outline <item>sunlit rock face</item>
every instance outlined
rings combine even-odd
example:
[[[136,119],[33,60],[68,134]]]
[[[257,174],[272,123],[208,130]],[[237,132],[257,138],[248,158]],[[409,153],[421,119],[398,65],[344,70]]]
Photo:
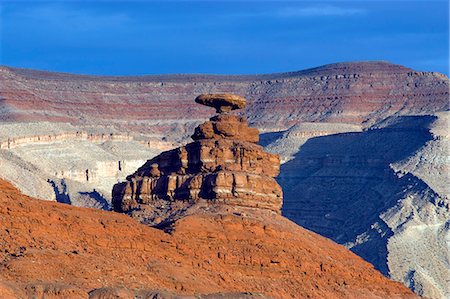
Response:
[[[196,128],[193,136],[194,142],[173,150],[164,152],[147,162],[124,182],[116,185],[113,191],[113,204],[116,211],[131,213],[140,217],[145,217],[144,222],[153,223],[163,221],[177,211],[200,200],[248,207],[268,209],[279,213],[282,202],[282,190],[274,179],[279,173],[280,161],[278,155],[264,152],[262,146],[256,144],[258,140],[258,129],[248,128],[245,118],[224,112],[223,106],[230,107],[226,101],[228,98],[221,94],[215,98],[212,94],[208,99],[208,105],[216,108],[221,113]],[[241,99],[241,107],[245,105],[245,100]],[[231,100],[236,100],[230,95]]]
[[[52,298],[56,299],[77,298],[164,298],[168,299],[209,298],[251,299],[258,298],[296,298],[300,295],[306,298],[365,298],[369,299],[390,298],[418,298],[402,284],[390,280],[383,276],[368,263],[338,244],[299,226],[271,210],[216,203],[203,202],[189,208],[182,218],[175,220],[167,231],[144,225],[123,214],[93,209],[81,208],[39,200],[25,196],[7,182],[0,180],[0,259],[0,298]]]
[[[363,124],[367,127],[391,115],[427,114],[448,109],[448,78],[442,74],[429,72],[419,72],[405,67],[384,62],[356,62],[332,64],[297,72],[261,75],[220,76],[216,75],[176,75],[117,77],[85,76],[0,67],[0,114],[3,120],[27,122],[37,121],[65,122],[77,125],[112,125],[122,132],[138,132],[144,134],[158,134],[175,139],[189,136],[196,125],[212,116],[214,111],[196,103],[191,99],[201,93],[220,93],[227,92],[241,95],[247,99],[247,106],[243,111],[252,125],[263,131],[284,130],[299,122],[322,122]]]

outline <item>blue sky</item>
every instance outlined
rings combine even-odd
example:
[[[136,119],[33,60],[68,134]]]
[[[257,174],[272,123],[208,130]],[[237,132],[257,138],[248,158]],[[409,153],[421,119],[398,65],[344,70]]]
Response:
[[[335,62],[369,60],[385,60],[423,71],[437,71],[448,75],[449,29],[449,1],[249,1],[245,2],[235,1],[92,1],[10,1],[0,0],[0,64],[11,66],[77,73],[119,75],[177,73],[213,73],[228,74],[267,73],[293,71]]]

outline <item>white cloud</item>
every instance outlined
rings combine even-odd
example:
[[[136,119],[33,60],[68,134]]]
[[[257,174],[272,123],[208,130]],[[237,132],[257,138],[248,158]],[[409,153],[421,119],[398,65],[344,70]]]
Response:
[[[244,12],[228,14],[224,14],[223,17],[228,17],[249,18],[253,17],[276,18],[290,18],[313,17],[341,17],[358,15],[367,13],[367,10],[359,8],[351,7],[344,7],[328,4],[319,4],[315,5],[304,5],[286,6],[278,8],[279,9],[248,12]]]
[[[341,7],[332,5],[314,5],[316,6],[298,7],[285,7],[280,9],[276,11],[276,15],[280,17],[311,17],[318,16],[316,17],[323,16],[348,16],[360,14],[364,14],[366,11],[362,9],[356,8]]]

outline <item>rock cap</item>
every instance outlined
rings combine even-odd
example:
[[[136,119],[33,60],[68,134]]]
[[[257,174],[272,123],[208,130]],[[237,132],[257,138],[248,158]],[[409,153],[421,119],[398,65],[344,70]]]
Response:
[[[233,110],[241,109],[245,108],[246,104],[246,99],[238,95],[227,93],[221,94],[202,94],[196,97],[195,102],[204,105],[215,108],[217,113],[222,113],[229,112]]]

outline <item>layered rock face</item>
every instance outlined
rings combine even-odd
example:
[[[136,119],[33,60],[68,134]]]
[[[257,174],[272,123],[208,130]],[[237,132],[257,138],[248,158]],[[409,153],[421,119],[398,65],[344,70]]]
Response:
[[[212,110],[188,100],[197,94],[215,92],[231,92],[243,95],[248,99],[248,104],[240,114],[247,116],[249,123],[264,132],[283,130],[302,122],[326,123],[332,125],[348,123],[365,128],[391,115],[428,114],[448,109],[448,78],[442,74],[416,71],[405,67],[384,62],[354,62],[333,64],[296,72],[277,74],[234,76],[180,75],[118,77],[85,76],[0,67],[0,134],[1,140],[0,161],[7,166],[0,176],[12,182],[28,195],[47,199],[51,198],[78,205],[109,208],[111,187],[144,161],[162,151],[185,143],[195,126],[212,115]],[[87,133],[94,136],[114,136],[114,140],[110,142],[98,138],[80,141],[77,132]],[[50,124],[53,130],[41,130]],[[208,98],[198,99],[207,103]],[[115,140],[122,135],[124,140]],[[87,181],[86,171],[90,173]],[[28,129],[22,132],[25,125]]]
[[[262,147],[256,144],[259,139],[258,129],[248,128],[246,118],[223,112],[197,127],[192,137],[194,142],[173,150],[165,152],[148,161],[124,182],[116,185],[113,190],[113,203],[115,211],[128,212],[150,209],[141,206],[161,207],[170,206],[170,213],[198,200],[208,200],[225,204],[268,209],[279,213],[282,203],[282,192],[281,188],[274,179],[279,173],[280,161],[278,155],[264,152]],[[209,98],[207,105],[215,107],[218,112],[229,111],[245,106],[245,99],[241,99],[239,105],[236,105],[236,95],[202,95],[196,99]],[[146,222],[162,221],[160,209],[154,209],[146,218]]]
[[[332,122],[362,124],[369,125],[390,115],[425,114],[448,109],[448,78],[442,74],[416,71],[405,67],[384,62],[351,62],[327,65],[302,71],[277,74],[234,76],[192,75],[174,75],[119,77],[86,76],[0,67],[0,113],[3,120],[18,121],[49,121],[96,125],[112,124],[125,132],[160,133],[164,136],[181,136],[191,129],[190,125],[211,116],[211,111],[190,101],[194,94],[229,92],[245,96],[250,102],[244,112],[251,123],[266,131],[286,129],[299,122]]]
[[[358,62],[333,64],[293,73],[239,76],[181,75],[119,77],[84,76],[0,67],[0,131],[2,147],[0,151],[1,177],[10,181],[28,195],[84,206],[108,208],[112,186],[156,154],[184,143],[197,125],[213,115],[213,110],[189,100],[199,93],[231,92],[243,95],[248,99],[247,107],[239,115],[246,115],[249,123],[264,132],[278,132],[261,135],[261,144],[268,145],[265,150],[277,152],[286,163],[281,169],[280,183],[284,190],[285,204],[283,214],[296,222],[346,245],[392,277],[402,281],[420,294],[436,298],[449,296],[445,290],[448,265],[448,246],[442,246],[448,238],[448,205],[442,205],[443,192],[448,192],[448,125],[433,139],[418,140],[422,131],[413,129],[406,138],[400,137],[390,128],[372,131],[367,129],[387,118],[395,119],[403,115],[427,115],[449,109],[449,79],[442,74],[416,71],[402,66],[381,62]],[[78,131],[130,137],[131,141],[73,140],[71,136]],[[48,140],[48,134],[68,137],[68,140]],[[16,135],[11,148],[6,147],[12,134]],[[55,130],[44,130],[46,120]],[[172,201],[184,207],[190,201]],[[203,135],[212,126],[204,125]],[[367,214],[355,218],[360,210]],[[23,126],[29,124],[29,130],[23,132]],[[168,210],[166,200],[160,202]],[[408,225],[401,222],[404,216]]]
[[[116,130],[105,128],[83,128],[64,123],[37,122],[39,123],[4,123],[0,125],[0,164],[2,168],[0,178],[6,179],[18,187],[27,195],[47,200],[54,200],[74,205],[110,209],[111,199],[111,189],[117,182],[123,180],[145,162],[148,158],[168,149],[173,148],[173,144],[154,138],[139,139],[126,134],[121,134]]]

